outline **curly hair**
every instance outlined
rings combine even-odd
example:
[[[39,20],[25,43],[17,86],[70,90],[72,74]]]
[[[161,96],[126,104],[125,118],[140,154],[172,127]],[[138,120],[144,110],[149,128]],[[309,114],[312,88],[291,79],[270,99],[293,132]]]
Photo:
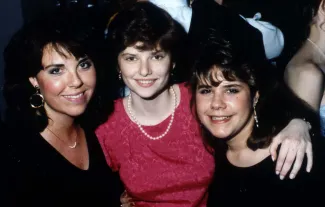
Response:
[[[204,46],[202,45],[193,68],[193,74],[190,82],[192,94],[191,107],[194,108],[195,104],[195,95],[197,91],[197,85],[202,81],[210,84],[213,86],[218,84],[213,81],[214,72],[213,68],[215,65],[227,81],[239,81],[247,84],[252,95],[259,91],[259,99],[256,105],[256,111],[259,122],[259,127],[254,126],[251,136],[247,142],[248,147],[254,150],[267,147],[269,146],[274,136],[278,133],[294,118],[305,118],[313,124],[313,128],[317,128],[319,125],[317,114],[303,101],[296,96],[282,81],[278,79],[273,66],[265,59],[260,60],[245,54],[250,53],[245,51],[238,45],[234,45],[231,41],[219,36],[212,35]],[[208,145],[215,147],[221,143],[204,127],[202,127],[202,133]],[[253,96],[251,96],[251,101],[253,106]]]
[[[101,91],[100,85],[105,82],[111,82],[108,75],[105,80],[100,79],[106,67],[103,56],[106,50],[102,45],[103,36],[102,31],[98,31],[84,13],[69,11],[60,11],[47,17],[43,17],[25,25],[12,37],[4,52],[5,68],[5,73],[4,96],[7,103],[6,120],[10,125],[25,125],[39,132],[44,130],[48,123],[48,119],[44,107],[37,109],[30,108],[29,97],[36,92],[29,81],[29,77],[34,77],[43,69],[41,62],[43,54],[43,50],[49,45],[61,55],[65,55],[64,50],[78,59],[87,56],[93,61],[97,72],[97,88],[94,95],[85,112],[78,120],[80,122],[89,126],[98,122],[102,114],[109,113],[113,110],[113,100],[111,90]],[[91,123],[88,119],[92,119]]]

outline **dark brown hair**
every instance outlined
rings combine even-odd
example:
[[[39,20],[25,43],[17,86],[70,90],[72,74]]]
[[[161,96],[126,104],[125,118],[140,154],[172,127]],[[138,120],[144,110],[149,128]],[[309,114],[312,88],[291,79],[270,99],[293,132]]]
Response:
[[[305,118],[311,122],[317,130],[319,125],[317,114],[303,101],[294,95],[294,93],[280,80],[278,80],[273,66],[266,60],[260,60],[246,55],[248,52],[243,51],[240,45],[234,45],[229,41],[220,37],[216,38],[212,35],[205,45],[203,45],[198,53],[197,59],[193,69],[193,75],[190,83],[192,92],[191,108],[195,106],[195,95],[197,91],[197,86],[202,79],[208,83],[215,84],[212,77],[214,72],[212,69],[214,65],[221,71],[225,79],[229,81],[240,81],[245,83],[249,86],[251,94],[259,93],[259,99],[256,106],[256,110],[259,122],[259,127],[254,126],[251,136],[247,142],[248,147],[254,150],[262,148],[268,147],[274,136],[278,133],[294,118]],[[202,132],[204,137],[208,144],[214,147],[218,146],[218,141],[203,125]],[[254,97],[252,96],[252,102]]]

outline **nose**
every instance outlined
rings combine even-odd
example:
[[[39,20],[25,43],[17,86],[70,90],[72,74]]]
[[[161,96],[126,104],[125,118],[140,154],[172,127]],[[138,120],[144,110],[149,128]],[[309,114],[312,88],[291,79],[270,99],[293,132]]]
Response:
[[[70,77],[69,80],[69,86],[74,88],[78,88],[82,86],[83,84],[83,82],[81,78],[79,73],[76,71],[72,72],[71,72],[69,76]]]
[[[141,63],[140,70],[139,72],[141,76],[145,77],[152,74],[150,67],[147,60],[142,60]]]
[[[224,109],[226,108],[226,104],[223,99],[222,95],[218,94],[214,94],[214,95],[211,102],[211,109],[216,110]]]

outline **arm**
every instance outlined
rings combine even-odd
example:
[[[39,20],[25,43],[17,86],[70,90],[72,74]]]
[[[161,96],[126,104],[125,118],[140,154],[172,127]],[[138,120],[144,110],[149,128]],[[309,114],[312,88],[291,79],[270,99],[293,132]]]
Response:
[[[319,110],[321,100],[322,100],[324,89],[324,77],[322,71],[314,64],[310,63],[306,63],[298,66],[290,65],[285,69],[284,79],[287,84],[293,91],[296,95],[308,103],[315,111]]]

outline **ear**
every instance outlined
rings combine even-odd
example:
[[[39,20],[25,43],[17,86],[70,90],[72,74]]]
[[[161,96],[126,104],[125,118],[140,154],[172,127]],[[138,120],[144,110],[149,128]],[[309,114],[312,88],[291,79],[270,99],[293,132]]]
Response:
[[[39,86],[38,82],[36,78],[37,77],[29,77],[29,80],[31,84],[34,88],[37,86]]]
[[[257,103],[258,103],[259,97],[259,92],[258,90],[255,94],[254,98],[254,102],[253,103],[255,107]]]

